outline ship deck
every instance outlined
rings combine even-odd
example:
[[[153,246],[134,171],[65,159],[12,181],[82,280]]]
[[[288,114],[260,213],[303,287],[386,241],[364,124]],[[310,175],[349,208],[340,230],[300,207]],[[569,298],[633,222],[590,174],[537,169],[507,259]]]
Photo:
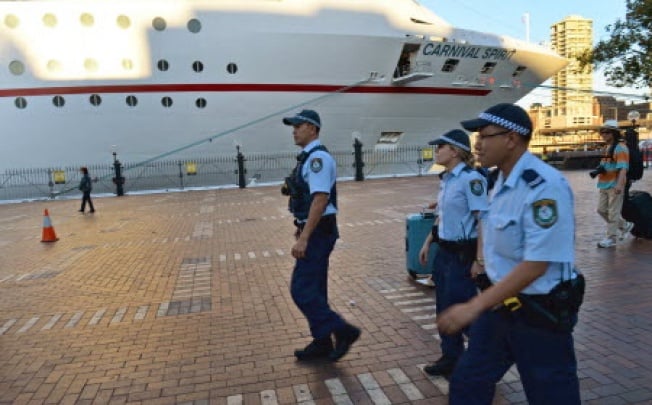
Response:
[[[97,198],[95,215],[77,213],[78,201],[69,200],[0,205],[0,403],[137,403],[240,404],[339,403],[446,404],[447,381],[427,378],[418,367],[439,357],[440,349],[434,322],[434,291],[411,281],[405,269],[405,218],[433,199],[438,177],[428,176],[344,182],[338,185],[341,237],[331,259],[330,304],[364,332],[349,354],[336,364],[298,364],[293,357],[293,350],[308,343],[307,324],[293,303],[287,288],[293,263],[290,253],[293,229],[284,199],[275,186],[103,198]],[[605,227],[595,212],[597,191],[585,172],[566,172],[576,195],[577,260],[589,283],[575,335],[583,403],[592,404],[652,403],[652,350],[650,346],[652,303],[649,292],[652,282],[652,241],[629,238],[612,250],[596,249]],[[526,403],[518,373],[512,368],[499,384],[495,404]],[[41,243],[43,209],[47,208],[59,242]],[[633,189],[652,190],[652,174],[650,170]]]

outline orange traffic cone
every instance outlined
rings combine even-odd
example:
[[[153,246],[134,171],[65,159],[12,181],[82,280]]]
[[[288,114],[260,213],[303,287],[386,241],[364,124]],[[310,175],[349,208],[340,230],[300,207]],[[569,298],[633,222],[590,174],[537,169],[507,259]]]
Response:
[[[41,242],[55,242],[59,239],[56,236],[55,231],[50,219],[48,210],[46,208],[44,211],[43,229],[42,232],[42,238]]]

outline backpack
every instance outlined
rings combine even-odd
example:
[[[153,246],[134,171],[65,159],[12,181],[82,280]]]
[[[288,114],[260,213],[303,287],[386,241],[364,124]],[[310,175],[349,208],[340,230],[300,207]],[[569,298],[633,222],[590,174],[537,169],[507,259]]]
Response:
[[[627,181],[634,181],[639,180],[642,178],[644,170],[644,166],[642,154],[639,147],[638,134],[633,128],[628,128],[625,132],[625,142],[629,152],[629,167],[627,173]]]

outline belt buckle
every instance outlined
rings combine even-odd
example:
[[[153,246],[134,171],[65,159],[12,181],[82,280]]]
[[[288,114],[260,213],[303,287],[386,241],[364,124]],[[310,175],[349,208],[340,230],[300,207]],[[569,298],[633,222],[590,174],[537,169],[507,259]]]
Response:
[[[509,297],[503,301],[503,305],[509,310],[513,312],[521,308],[522,304],[519,298],[517,297]]]

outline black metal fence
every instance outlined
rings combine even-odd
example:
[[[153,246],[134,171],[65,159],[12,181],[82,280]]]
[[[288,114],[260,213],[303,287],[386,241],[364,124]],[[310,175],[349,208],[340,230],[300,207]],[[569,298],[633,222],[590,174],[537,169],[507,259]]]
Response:
[[[246,184],[239,184],[237,155],[224,155],[181,160],[164,160],[145,163],[122,162],[122,175],[126,179],[123,187],[125,193],[159,190],[163,191],[205,187],[230,186],[251,186],[255,184],[281,182],[296,164],[296,153],[250,154],[243,153],[245,170],[244,177]],[[77,188],[81,178],[80,165],[54,168],[11,169],[0,175],[0,201],[77,197],[81,194]],[[404,175],[420,175],[426,172],[431,165],[432,149],[428,147],[406,145],[384,150],[372,149],[363,149],[364,173],[365,177],[382,177]],[[105,164],[86,165],[93,180],[93,194],[111,194],[116,192],[114,163],[109,162]],[[337,162],[339,178],[353,178],[355,174],[353,151],[331,151]]]

